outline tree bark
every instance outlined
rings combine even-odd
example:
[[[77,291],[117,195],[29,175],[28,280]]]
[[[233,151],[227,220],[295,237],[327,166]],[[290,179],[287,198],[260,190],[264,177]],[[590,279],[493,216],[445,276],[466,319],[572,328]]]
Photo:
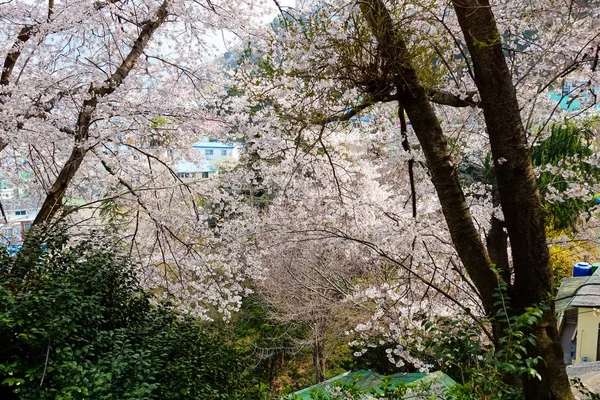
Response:
[[[315,384],[322,383],[325,379],[324,373],[323,356],[323,347],[322,340],[320,336],[319,328],[320,328],[319,324],[315,324],[313,331],[314,340],[313,345],[313,361],[315,372]]]
[[[524,392],[528,399],[573,399],[567,376],[560,346],[552,299],[554,289],[540,196],[532,165],[525,131],[521,118],[518,101],[510,72],[506,63],[502,48],[501,38],[488,0],[452,0],[472,61],[476,83],[481,97],[480,106],[483,110],[490,142],[498,191],[512,252],[514,282],[509,291],[513,303],[518,311],[523,311],[525,307],[548,304],[541,323],[536,330],[537,344],[537,354],[543,358],[545,363],[537,367],[543,381],[533,379],[524,382]]]
[[[439,122],[425,89],[418,78],[410,60],[406,44],[394,30],[391,16],[381,0],[370,0],[361,3],[361,9],[379,44],[384,49],[383,54],[395,68],[400,77],[402,90],[398,94],[423,150],[432,179],[455,247],[469,275],[477,288],[485,310],[490,314],[493,310],[494,299],[492,295],[497,287],[495,274],[491,268],[491,261],[474,223],[456,172],[456,167],[452,159]]]
[[[541,201],[529,156],[524,128],[520,118],[518,101],[502,51],[499,34],[488,1],[455,0],[454,5],[471,54],[481,101],[477,106],[482,107],[490,138],[500,199],[512,248],[515,282],[509,292],[517,310],[544,303],[550,305],[536,330],[537,344],[536,351],[545,361],[536,367],[543,380],[529,380],[523,386],[527,399],[573,399],[566,373],[558,338],[553,305],[549,297],[553,292],[552,279],[541,207]],[[412,65],[406,43],[395,30],[392,18],[382,0],[367,0],[360,3],[362,12],[390,64],[394,66],[403,83],[402,90],[398,94],[422,147],[454,245],[461,260],[478,290],[486,312],[491,315],[494,310],[493,295],[497,287],[492,262],[473,222],[442,131],[430,101]],[[499,248],[494,248],[497,261],[507,262]],[[496,235],[501,226],[494,226]]]

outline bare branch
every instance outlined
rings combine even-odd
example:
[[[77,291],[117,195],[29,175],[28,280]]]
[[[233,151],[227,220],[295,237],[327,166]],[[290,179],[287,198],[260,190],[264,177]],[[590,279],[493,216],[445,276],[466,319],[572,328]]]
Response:
[[[464,96],[459,96],[446,91],[441,91],[433,89],[428,89],[427,93],[431,102],[438,104],[443,105],[460,108],[463,107],[478,107],[481,102],[477,99],[478,93],[477,91],[471,91],[467,92]]]

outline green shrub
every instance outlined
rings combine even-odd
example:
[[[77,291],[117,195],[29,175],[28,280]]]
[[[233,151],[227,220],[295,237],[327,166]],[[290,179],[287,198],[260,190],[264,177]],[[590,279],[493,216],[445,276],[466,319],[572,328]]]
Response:
[[[244,363],[248,359],[224,330],[181,314],[167,304],[155,304],[151,295],[141,288],[133,264],[100,239],[68,247],[66,238],[53,238],[42,245],[29,243],[26,250],[14,258],[6,254],[0,256],[0,347],[0,398],[47,399],[258,399],[257,387]]]

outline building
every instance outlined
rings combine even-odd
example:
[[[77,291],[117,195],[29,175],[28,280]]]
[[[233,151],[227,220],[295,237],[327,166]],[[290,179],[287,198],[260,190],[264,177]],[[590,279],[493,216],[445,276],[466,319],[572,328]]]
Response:
[[[0,226],[0,241],[2,244],[11,245],[22,243],[24,235],[30,228],[32,223],[40,209],[40,203],[39,199],[32,197],[21,198],[17,197],[11,198],[2,198],[2,204],[3,210],[2,223]]]
[[[571,112],[582,111],[586,109],[595,109],[596,111],[600,111],[600,104],[597,103],[597,96],[600,92],[600,86],[592,86],[588,80],[572,78],[566,79],[561,87],[549,92],[550,99],[558,103],[558,109],[565,110]]]
[[[29,169],[28,162],[24,159],[17,156],[10,157],[2,163],[2,168],[11,173],[0,172],[0,203],[1,207],[0,220],[0,243],[8,246],[21,244],[25,234],[30,228],[41,206],[41,197],[35,193],[29,193],[29,186],[34,175]]]
[[[231,143],[223,143],[215,141],[211,141],[206,138],[201,141],[194,143],[192,147],[196,160],[192,161],[181,158],[175,159],[175,170],[178,176],[183,179],[206,179],[218,174],[221,164],[228,162],[235,162],[239,156],[239,145]]]
[[[591,276],[580,276],[563,279],[557,294],[555,304],[558,326],[566,365],[600,361],[600,270],[596,270]]]

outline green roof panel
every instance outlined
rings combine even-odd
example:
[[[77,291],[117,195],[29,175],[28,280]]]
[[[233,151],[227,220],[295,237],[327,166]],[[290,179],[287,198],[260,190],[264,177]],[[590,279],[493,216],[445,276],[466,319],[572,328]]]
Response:
[[[312,400],[311,394],[315,391],[326,393],[326,388],[338,385],[350,385],[354,383],[362,392],[366,393],[381,392],[380,388],[384,381],[384,376],[369,370],[359,370],[354,372],[347,372],[325,381],[319,384],[311,386],[294,393],[298,399],[307,400]],[[391,379],[390,384],[395,386],[401,383],[408,384],[415,383],[420,381],[424,383],[436,382],[445,388],[453,386],[456,382],[451,378],[440,371],[429,374],[425,373],[399,373],[391,375]],[[291,395],[284,397],[284,399],[292,399]]]

